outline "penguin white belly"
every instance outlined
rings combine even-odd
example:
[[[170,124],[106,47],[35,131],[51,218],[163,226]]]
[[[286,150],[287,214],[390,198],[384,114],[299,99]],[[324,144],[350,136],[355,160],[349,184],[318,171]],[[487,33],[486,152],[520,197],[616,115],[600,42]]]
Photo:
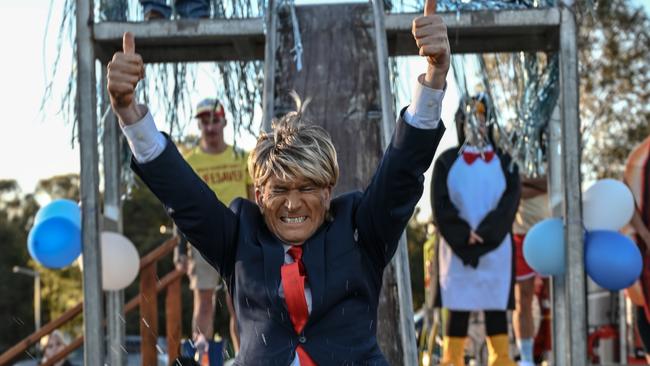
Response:
[[[452,310],[503,310],[507,308],[511,287],[512,265],[512,248],[510,235],[507,235],[498,247],[482,256],[476,268],[464,265],[461,259],[455,255],[445,240],[441,240],[439,254],[439,277],[442,305]],[[467,222],[474,231],[488,213],[496,208],[506,188],[506,181],[497,155],[489,162],[479,159],[469,166],[460,155],[452,166],[448,174],[447,183],[450,200],[459,211],[459,216]]]

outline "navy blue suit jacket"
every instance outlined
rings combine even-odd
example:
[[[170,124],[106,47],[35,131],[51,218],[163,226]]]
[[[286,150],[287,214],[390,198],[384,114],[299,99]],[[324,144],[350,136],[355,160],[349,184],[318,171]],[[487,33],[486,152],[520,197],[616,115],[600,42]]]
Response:
[[[348,193],[332,200],[330,210],[331,220],[326,221],[304,245],[303,259],[312,296],[312,311],[302,334],[295,334],[284,301],[278,294],[281,279],[280,269],[284,262],[284,249],[281,241],[268,230],[258,207],[246,199],[236,199],[229,208],[220,202],[213,192],[187,165],[172,143],[168,143],[163,153],[153,161],[143,164],[133,163],[132,167],[164,205],[184,235],[225,278],[232,294],[238,319],[241,347],[235,365],[290,365],[299,342],[318,365],[388,365],[376,341],[377,310],[383,271],[396,251],[399,239],[423,191],[423,174],[431,164],[437,146],[445,130],[441,122],[436,130],[417,129],[407,124],[400,117],[390,146],[385,153],[369,187],[363,192]]]

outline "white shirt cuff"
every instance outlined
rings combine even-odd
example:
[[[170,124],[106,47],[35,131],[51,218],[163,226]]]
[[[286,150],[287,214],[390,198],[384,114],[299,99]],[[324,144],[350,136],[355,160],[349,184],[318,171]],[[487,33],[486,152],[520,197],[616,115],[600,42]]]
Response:
[[[152,116],[148,109],[146,115],[139,121],[130,125],[123,125],[120,123],[121,128],[127,140],[131,150],[135,158],[138,163],[146,163],[151,161],[158,157],[165,149],[167,142],[163,134],[158,131]]]
[[[442,103],[445,93],[446,87],[442,90],[433,89],[423,85],[424,73],[418,77],[418,81],[415,85],[413,93],[412,102],[405,111],[403,118],[409,124],[414,127],[422,129],[433,129],[437,128],[441,117]]]

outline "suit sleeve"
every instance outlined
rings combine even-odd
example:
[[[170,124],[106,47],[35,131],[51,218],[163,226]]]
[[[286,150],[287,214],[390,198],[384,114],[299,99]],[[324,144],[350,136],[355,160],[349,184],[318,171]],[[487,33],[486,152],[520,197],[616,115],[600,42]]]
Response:
[[[467,246],[471,229],[468,223],[459,216],[459,211],[451,201],[448,189],[447,182],[449,171],[455,160],[457,153],[457,149],[451,149],[442,154],[435,163],[431,183],[432,187],[431,192],[431,205],[433,213],[434,223],[447,243],[453,248],[458,248],[463,246]]]
[[[396,251],[400,236],[405,228],[423,191],[424,173],[430,165],[439,142],[445,130],[444,126],[441,122],[436,129],[428,130],[411,127],[401,117],[398,122],[391,142],[384,155],[370,184],[363,194],[355,215],[355,221],[362,243],[382,268],[388,263]]]
[[[182,233],[220,273],[223,276],[228,276],[233,269],[236,245],[236,236],[238,221],[235,214],[222,203],[218,199],[215,194],[196,174],[179,153],[167,136],[167,144],[164,151],[152,161],[145,163],[138,163],[133,159],[131,165],[133,171],[139,176],[162,203]]]
[[[497,207],[486,216],[481,222],[477,228],[476,232],[484,241],[483,245],[494,246],[498,246],[511,231],[519,203],[521,191],[521,187],[519,175],[516,165],[511,167],[511,158],[505,154],[500,156],[502,167],[506,180],[506,189],[499,201]]]

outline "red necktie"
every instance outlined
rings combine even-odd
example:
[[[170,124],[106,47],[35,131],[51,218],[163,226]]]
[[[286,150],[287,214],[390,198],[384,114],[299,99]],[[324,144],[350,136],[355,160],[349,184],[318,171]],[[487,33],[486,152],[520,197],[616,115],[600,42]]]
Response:
[[[303,250],[301,246],[293,246],[287,251],[293,259],[295,263],[285,264],[281,267],[281,273],[282,285],[289,314],[292,323],[297,334],[301,333],[308,319],[309,315],[307,303],[305,297],[305,287],[306,275],[303,263],[301,259]],[[301,344],[296,349],[301,366],[316,366],[316,364],[306,352]]]
[[[464,151],[463,153],[463,157],[467,164],[470,165],[474,163],[478,158],[482,158],[486,162],[490,162],[494,156],[494,151],[486,151],[482,153],[483,154],[474,152]]]

